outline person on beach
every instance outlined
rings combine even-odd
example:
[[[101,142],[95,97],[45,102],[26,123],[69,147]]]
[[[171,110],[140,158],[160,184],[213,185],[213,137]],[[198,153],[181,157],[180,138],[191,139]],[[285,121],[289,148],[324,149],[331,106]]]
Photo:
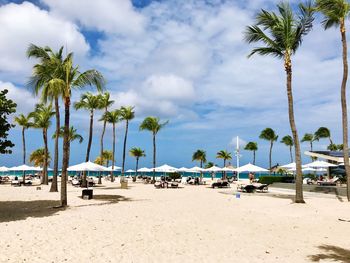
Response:
[[[251,184],[252,182],[253,184],[254,179],[254,175],[251,171],[248,176]]]

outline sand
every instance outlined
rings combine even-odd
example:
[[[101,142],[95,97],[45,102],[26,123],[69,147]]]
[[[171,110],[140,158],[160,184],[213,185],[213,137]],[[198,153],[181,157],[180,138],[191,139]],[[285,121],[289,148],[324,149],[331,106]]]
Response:
[[[212,189],[207,186],[194,186],[184,185],[179,189],[156,189],[152,186],[139,183],[130,183],[130,189],[120,189],[119,184],[104,181],[104,186],[94,188],[95,200],[84,200],[80,198],[81,189],[68,186],[69,206],[66,210],[51,208],[59,203],[59,193],[49,193],[49,186],[43,186],[41,191],[33,187],[15,187],[0,185],[0,262],[32,262],[36,263],[61,262],[350,262],[350,222],[339,221],[338,219],[350,220],[350,203],[340,200],[334,196],[321,194],[306,194],[306,204],[293,204],[289,191],[273,189],[267,194],[242,194],[239,200],[234,194],[236,189]]]

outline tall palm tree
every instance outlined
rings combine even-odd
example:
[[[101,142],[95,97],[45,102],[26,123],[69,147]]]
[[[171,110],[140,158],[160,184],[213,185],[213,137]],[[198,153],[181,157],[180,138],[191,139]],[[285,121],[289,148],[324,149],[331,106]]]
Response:
[[[272,150],[274,142],[277,141],[278,137],[273,129],[269,128],[265,128],[261,133],[259,137],[261,139],[266,140],[270,142],[269,157],[269,174],[271,174],[272,162]]]
[[[161,123],[159,118],[155,117],[146,117],[141,124],[139,128],[141,130],[147,130],[151,132],[152,132],[153,142],[153,183],[155,180],[155,176],[156,158],[156,136],[159,131],[166,125],[168,124],[168,121]]]
[[[252,151],[253,153],[253,163],[255,166],[256,156],[256,151],[258,150],[258,146],[257,142],[248,142],[245,147],[244,150]]]
[[[289,147],[291,162],[293,162],[293,159],[292,148],[294,145],[293,138],[289,135],[287,135],[283,137],[281,141],[281,143],[282,143]]]
[[[332,143],[333,145],[333,142],[331,138],[331,133],[329,129],[325,127],[320,127],[315,133],[315,135],[314,135],[317,139],[318,140],[324,138],[329,139],[331,145]]]
[[[84,139],[83,138],[80,134],[77,133],[77,129],[75,129],[72,125],[69,130],[69,138],[68,136],[69,143],[73,143],[72,142],[77,140],[79,143],[80,144],[82,143]],[[63,138],[64,136],[64,127],[61,127],[59,131],[58,137]],[[54,139],[56,139],[56,133],[51,137]],[[68,155],[70,156],[70,150]]]
[[[106,122],[112,124],[113,129],[112,132],[113,139],[112,150],[112,166],[111,177],[111,181],[114,182],[114,175],[115,157],[115,153],[116,135],[116,125],[120,120],[120,111],[117,109],[112,111],[108,111],[102,116],[102,120],[106,119]]]
[[[35,45],[31,44],[27,50],[27,55],[29,58],[33,57],[39,59],[39,63],[34,66],[33,73],[28,83],[28,84],[34,91],[36,95],[37,95],[41,89],[41,98],[44,103],[47,103],[48,100],[53,101],[55,106],[56,124],[56,129],[55,133],[58,135],[60,128],[60,122],[59,99],[63,92],[63,87],[60,85],[56,85],[51,80],[59,75],[57,70],[62,63],[63,56],[62,55],[63,51],[63,47],[60,48],[58,52],[53,52],[51,48],[47,47],[39,47]],[[58,190],[57,180],[58,170],[58,157],[59,153],[58,146],[58,136],[56,136],[55,141],[54,159],[53,178],[50,190],[50,192],[57,192]]]
[[[48,185],[48,144],[47,135],[48,129],[51,125],[51,119],[54,114],[55,116],[55,112],[53,110],[52,105],[37,104],[35,108],[35,111],[30,113],[29,116],[34,119],[33,120],[33,127],[35,128],[42,129],[43,135],[44,147],[44,151],[45,157],[43,165],[43,172],[42,183]]]
[[[45,162],[46,155],[45,154],[45,150],[44,148],[40,148],[35,150],[30,154],[29,159],[29,161],[35,165],[33,166],[44,166]],[[50,163],[51,159],[51,158],[49,151],[47,156],[48,164]]]
[[[125,131],[124,141],[123,150],[122,169],[122,176],[124,175],[125,163],[125,157],[127,138],[128,133],[129,121],[132,120],[135,116],[135,114],[134,107],[129,106],[127,107],[121,107],[120,110],[120,114],[121,120],[126,122]]]
[[[349,157],[348,134],[348,121],[347,110],[346,89],[348,74],[348,63],[347,59],[348,53],[347,48],[346,31],[345,20],[349,17],[350,9],[350,3],[346,0],[316,0],[316,7],[324,16],[323,24],[325,29],[327,29],[333,26],[339,26],[341,36],[342,44],[343,73],[343,77],[341,85],[341,99],[342,117],[343,139],[343,145],[344,163],[347,180],[347,196],[349,202],[350,200],[350,170]]]
[[[138,169],[139,158],[144,157],[146,156],[145,151],[138,147],[134,147],[129,150],[129,155],[136,158],[136,163],[135,174],[137,177]]]
[[[216,158],[221,159],[223,159],[224,163],[224,167],[226,167],[226,162],[227,160],[231,160],[232,158],[232,154],[226,150],[222,150],[218,152],[217,151],[217,155]],[[226,172],[223,172],[223,178],[226,179]]]
[[[252,43],[259,42],[263,43],[263,47],[258,47],[253,49],[249,56],[255,54],[266,55],[270,55],[284,60],[284,68],[286,72],[286,83],[288,103],[289,120],[295,146],[296,170],[296,194],[295,203],[304,203],[302,188],[302,180],[301,159],[300,148],[297,130],[294,118],[294,112],[292,88],[292,55],[296,53],[302,42],[304,36],[307,35],[312,28],[313,19],[313,10],[310,4],[306,6],[300,4],[296,15],[290,5],[286,3],[282,3],[277,6],[279,13],[271,12],[263,10],[257,15],[255,25],[247,27],[245,38],[248,43]]]
[[[108,109],[114,102],[115,101],[110,99],[110,94],[109,92],[105,92],[102,94],[100,94],[100,108],[103,109],[104,109],[104,113],[105,115],[108,110]],[[100,140],[100,156],[103,156],[104,150],[104,136],[106,128],[106,124],[107,124],[106,120],[103,120],[103,127]],[[102,184],[102,179],[100,175],[99,178],[98,184]],[[108,164],[108,161],[107,162]]]
[[[313,151],[313,142],[318,140],[318,139],[314,134],[310,133],[305,133],[301,141],[302,142],[309,142],[310,144],[310,151]]]
[[[206,151],[199,149],[195,151],[192,156],[192,161],[199,161],[200,163],[200,168],[203,168],[203,164],[207,162],[206,157]],[[202,180],[203,175],[201,171],[200,175],[200,179],[202,182]]]
[[[90,161],[90,154],[92,142],[93,134],[93,133],[94,111],[101,108],[100,97],[99,95],[94,95],[90,92],[86,92],[86,93],[82,95],[80,100],[79,101],[74,103],[74,107],[76,110],[83,109],[87,110],[91,113],[90,114],[89,135],[85,160],[86,162]],[[82,181],[82,187],[86,187],[87,183],[86,178],[86,174],[84,171]]]

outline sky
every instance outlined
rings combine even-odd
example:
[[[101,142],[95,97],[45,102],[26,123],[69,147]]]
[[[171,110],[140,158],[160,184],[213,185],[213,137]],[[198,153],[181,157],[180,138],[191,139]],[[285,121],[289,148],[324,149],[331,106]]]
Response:
[[[258,142],[257,165],[268,167],[268,142],[259,139],[260,132],[267,127],[273,128],[280,137],[273,147],[273,164],[290,162],[288,147],[279,142],[282,137],[290,134],[283,62],[275,58],[254,56],[248,59],[247,55],[254,46],[246,44],[242,38],[245,27],[254,23],[254,17],[261,8],[273,10],[279,1],[267,0],[132,0],[60,0],[12,1],[0,0],[0,89],[8,88],[10,97],[18,104],[17,114],[30,112],[39,100],[26,85],[36,61],[27,58],[25,53],[30,43],[40,46],[49,46],[54,49],[64,46],[67,52],[74,52],[74,59],[82,71],[93,68],[99,70],[107,80],[107,88],[115,102],[111,109],[123,106],[135,106],[136,117],[130,124],[127,148],[137,146],[145,150],[147,156],[140,161],[140,166],[152,166],[152,138],[149,132],[139,130],[139,126],[145,116],[157,116],[163,121],[169,120],[169,124],[157,134],[157,164],[167,163],[174,166],[193,166],[192,153],[199,148],[207,151],[207,160],[222,166],[222,161],[215,158],[219,150],[235,151],[235,138],[239,135],[241,147],[250,140]],[[305,132],[312,133],[320,126],[330,127],[334,143],[341,143],[340,85],[342,73],[340,35],[336,28],[324,31],[318,17],[311,33],[306,36],[302,45],[293,59],[293,83],[296,122],[300,138]],[[88,136],[89,112],[82,110],[76,111],[72,109],[71,123],[85,139],[81,145],[76,142],[72,143],[70,164],[84,162]],[[16,144],[11,155],[0,155],[0,165],[12,166],[21,164],[22,148],[20,127],[15,127],[8,137]],[[41,130],[29,129],[27,133],[27,154],[43,145]],[[97,121],[102,114],[97,110],[91,156],[92,162],[99,154],[99,139],[103,124]],[[118,124],[117,132],[116,163],[120,166],[125,126],[123,122]],[[112,128],[108,125],[105,137],[105,149],[112,149]],[[252,153],[241,149],[241,163],[252,162]],[[96,92],[92,87],[73,92],[73,101],[77,101],[84,91]],[[314,149],[323,150],[328,144],[327,139],[315,143]],[[127,155],[126,168],[134,168],[135,160]],[[306,142],[301,149],[303,153],[310,148]],[[49,150],[53,153],[53,140],[49,140]],[[54,121],[49,131],[50,137],[54,131]],[[309,157],[303,155],[304,163],[309,161]]]

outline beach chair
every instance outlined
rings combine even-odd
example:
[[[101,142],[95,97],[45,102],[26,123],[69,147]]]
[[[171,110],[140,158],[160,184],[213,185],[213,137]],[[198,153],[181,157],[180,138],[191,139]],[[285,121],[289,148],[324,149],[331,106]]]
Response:
[[[268,192],[268,184],[264,184],[256,183],[258,184],[254,184],[252,185],[256,188],[254,189],[257,190],[261,192]]]
[[[228,181],[224,180],[219,180],[216,182],[212,183],[211,187],[213,188],[217,188],[215,187],[219,188],[230,187],[230,185]]]
[[[336,177],[334,177],[331,179],[327,181],[317,181],[317,185],[322,186],[336,186],[338,180],[339,182],[340,178],[339,178],[335,176]]]

